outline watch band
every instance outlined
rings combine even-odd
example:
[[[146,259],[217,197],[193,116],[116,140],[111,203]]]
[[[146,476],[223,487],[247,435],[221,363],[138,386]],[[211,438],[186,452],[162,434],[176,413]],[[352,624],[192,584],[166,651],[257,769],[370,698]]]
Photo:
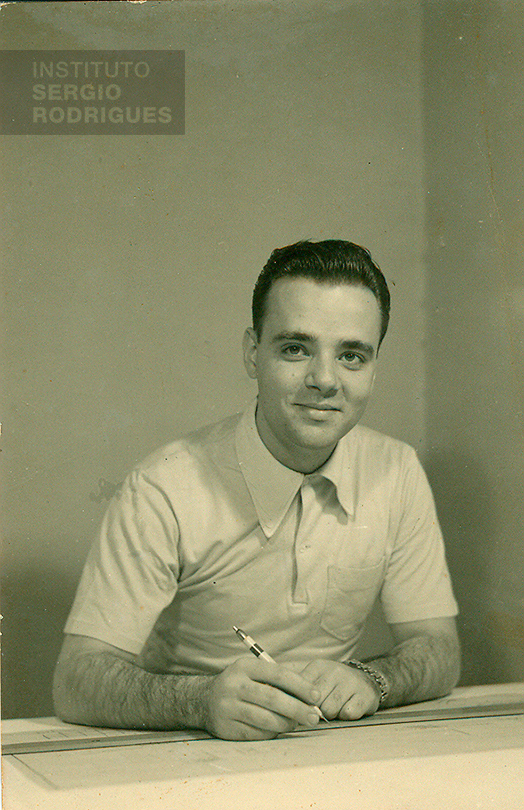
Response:
[[[389,690],[386,679],[384,677],[380,672],[357,660],[352,659],[342,662],[346,665],[357,669],[363,672],[370,677],[379,691],[379,706],[383,703],[388,696]]]

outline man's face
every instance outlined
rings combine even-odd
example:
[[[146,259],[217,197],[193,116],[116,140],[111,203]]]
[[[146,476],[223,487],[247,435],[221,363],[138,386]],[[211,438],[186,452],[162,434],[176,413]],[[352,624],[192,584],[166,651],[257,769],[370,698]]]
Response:
[[[381,317],[378,301],[368,288],[347,284],[335,285],[323,284],[304,278],[276,280],[269,292],[260,341],[252,328],[247,330],[244,339],[244,358],[248,375],[258,381],[258,400],[256,420],[260,436],[269,451],[284,465],[302,472],[312,472],[327,460],[338,442],[360,420],[372,391],[380,336]]]

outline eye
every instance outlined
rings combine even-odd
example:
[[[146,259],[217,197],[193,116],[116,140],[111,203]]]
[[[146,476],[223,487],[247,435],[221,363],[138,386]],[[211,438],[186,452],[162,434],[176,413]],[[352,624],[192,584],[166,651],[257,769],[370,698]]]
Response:
[[[341,356],[341,360],[345,366],[351,369],[359,369],[366,363],[366,358],[353,352],[347,352]]]
[[[307,356],[308,353],[304,347],[298,344],[291,344],[282,347],[282,354],[289,358],[299,358]]]

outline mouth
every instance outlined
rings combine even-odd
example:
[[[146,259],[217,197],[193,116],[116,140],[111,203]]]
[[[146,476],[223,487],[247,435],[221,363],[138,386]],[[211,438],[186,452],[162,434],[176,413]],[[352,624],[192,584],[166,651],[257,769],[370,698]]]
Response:
[[[341,409],[331,405],[318,403],[313,404],[305,403],[295,403],[298,407],[313,411],[327,412],[334,411],[340,411]]]

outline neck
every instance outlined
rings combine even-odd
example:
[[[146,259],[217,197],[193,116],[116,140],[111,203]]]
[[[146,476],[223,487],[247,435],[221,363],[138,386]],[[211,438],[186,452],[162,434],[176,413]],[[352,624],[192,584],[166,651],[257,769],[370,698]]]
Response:
[[[319,469],[330,457],[335,449],[336,445],[320,448],[306,449],[297,445],[288,447],[278,441],[263,418],[261,418],[257,409],[255,420],[259,436],[266,448],[280,464],[296,472],[303,474],[310,474]]]

